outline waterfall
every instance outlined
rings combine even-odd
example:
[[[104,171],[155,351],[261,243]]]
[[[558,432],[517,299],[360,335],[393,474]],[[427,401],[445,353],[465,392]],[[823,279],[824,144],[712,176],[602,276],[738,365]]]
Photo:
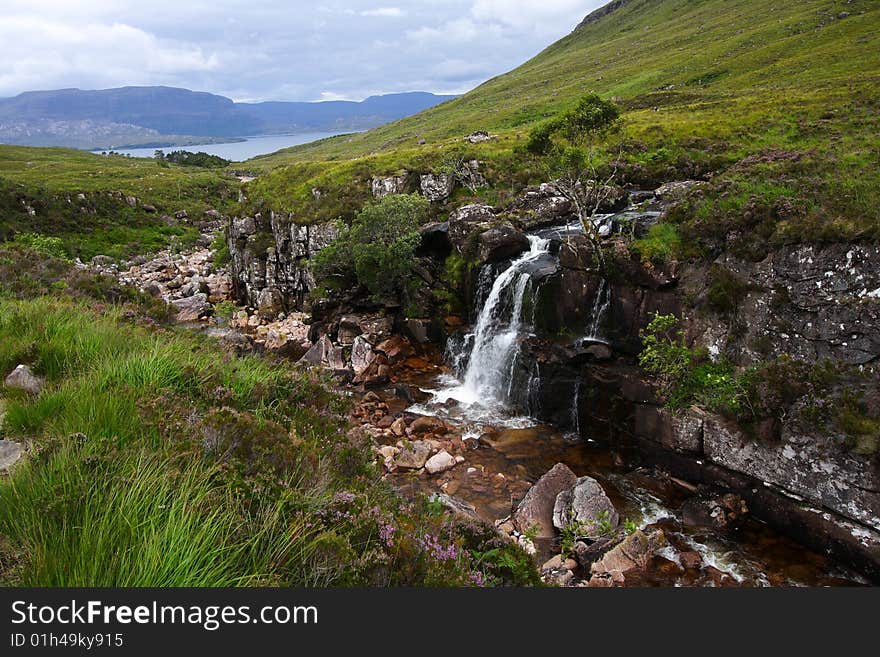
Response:
[[[496,277],[479,313],[474,327],[472,345],[461,388],[468,401],[491,402],[501,402],[506,399],[510,376],[510,370],[517,352],[519,339],[523,328],[522,316],[525,294],[531,283],[527,265],[548,252],[549,240],[529,235],[530,250],[511,263],[506,270]]]
[[[586,334],[582,341],[587,342],[606,342],[603,332],[605,322],[611,302],[611,287],[608,281],[603,279],[595,297]]]

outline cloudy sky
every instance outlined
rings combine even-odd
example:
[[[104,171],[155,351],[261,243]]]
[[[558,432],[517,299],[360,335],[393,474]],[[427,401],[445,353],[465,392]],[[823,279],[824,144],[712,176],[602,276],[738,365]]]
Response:
[[[458,94],[527,60],[555,40],[571,31],[587,13],[608,0],[418,0],[403,3],[390,0],[75,0],[0,0],[0,41],[4,61],[0,69],[0,98],[28,90],[76,87],[87,89],[162,84],[218,93],[239,100],[285,100],[360,99],[373,94],[415,90]]]

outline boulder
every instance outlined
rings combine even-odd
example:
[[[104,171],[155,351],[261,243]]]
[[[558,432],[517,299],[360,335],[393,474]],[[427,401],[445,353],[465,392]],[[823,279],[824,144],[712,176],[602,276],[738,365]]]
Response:
[[[361,375],[368,370],[375,358],[372,347],[363,336],[357,336],[354,340],[352,345],[351,360],[352,368],[357,376]]]
[[[423,226],[420,230],[422,252],[426,252],[432,254],[437,254],[441,256],[447,255],[451,252],[452,245],[449,239],[449,221],[444,222],[434,222]]]
[[[473,144],[477,144],[493,140],[488,131],[479,130],[472,133],[465,138],[469,143]]]
[[[431,474],[441,473],[454,467],[457,463],[456,459],[446,451],[443,450],[430,458],[425,464],[425,469]]]
[[[573,487],[578,480],[575,474],[564,464],[559,463],[546,473],[532,486],[518,506],[514,514],[514,521],[521,532],[528,532],[537,527],[538,538],[552,538],[555,534],[553,519],[555,502],[560,493]]]
[[[429,416],[421,416],[414,420],[410,425],[410,431],[415,434],[428,433],[441,433],[446,431],[446,426],[444,422],[438,418]]]
[[[343,316],[340,320],[337,335],[337,341],[344,346],[352,346],[356,338],[364,332],[360,326],[361,318],[357,316],[350,316]]]
[[[406,320],[406,328],[407,332],[414,341],[421,344],[425,344],[430,342],[430,336],[431,332],[430,325],[431,324],[430,320],[424,319],[410,318]]]
[[[327,336],[323,336],[318,340],[312,346],[303,356],[299,362],[301,363],[315,366],[325,364],[329,361],[329,356],[334,346]]]
[[[484,231],[489,229],[496,223],[497,219],[492,207],[479,204],[470,204],[462,207],[450,213],[447,232],[449,241],[460,253],[464,253],[468,248],[470,235],[477,230]]]
[[[425,174],[420,177],[420,186],[423,196],[431,202],[441,202],[446,200],[451,196],[454,186],[455,180],[453,176],[449,174]]]
[[[39,395],[44,385],[44,380],[33,373],[28,365],[20,364],[6,377],[4,383],[6,387],[21,390],[33,395]]]
[[[399,175],[397,176],[374,177],[371,182],[371,191],[373,196],[377,201],[387,196],[397,194],[404,194],[407,180],[407,175]]]
[[[206,294],[202,293],[198,293],[190,297],[175,300],[170,303],[177,309],[177,320],[183,322],[193,322],[210,315],[213,310]]]
[[[578,479],[574,485],[560,492],[556,498],[553,510],[553,525],[559,530],[576,526],[579,537],[596,540],[618,526],[620,520],[619,515],[602,487],[595,479],[586,476]]]
[[[5,472],[23,457],[23,448],[20,443],[3,440],[0,440],[0,472]]]
[[[691,191],[707,185],[704,181],[686,180],[684,181],[676,181],[665,183],[655,191],[655,195],[658,200],[667,202],[683,200]]]
[[[376,345],[375,350],[385,356],[390,364],[395,364],[400,362],[408,357],[412,353],[412,349],[406,339],[400,336],[394,336]]]
[[[512,258],[529,249],[529,242],[527,236],[509,223],[503,223],[482,233],[479,238],[478,256],[481,262],[496,262]]]
[[[591,575],[619,580],[619,576],[634,570],[644,571],[657,551],[668,545],[666,538],[662,530],[659,529],[647,534],[639,530],[628,536],[619,544],[604,555],[600,560],[593,562],[590,568]]]
[[[395,458],[394,463],[398,468],[415,470],[424,467],[432,452],[433,451],[431,445],[423,441],[415,441],[409,444],[405,443]]]

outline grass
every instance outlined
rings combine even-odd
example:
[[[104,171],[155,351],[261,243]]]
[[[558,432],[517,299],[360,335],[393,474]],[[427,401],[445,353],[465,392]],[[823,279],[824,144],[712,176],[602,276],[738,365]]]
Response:
[[[137,298],[118,295],[119,301],[107,303],[104,287],[71,288],[63,262],[50,259],[41,279],[53,296],[39,296],[40,289],[10,289],[0,270],[0,372],[26,362],[46,383],[39,397],[0,387],[5,414],[0,437],[28,445],[28,457],[0,482],[0,584],[42,586],[323,586],[468,585],[476,582],[534,584],[537,577],[525,552],[499,541],[491,527],[432,513],[424,499],[403,500],[380,477],[367,437],[348,431],[347,404],[321,375],[258,356],[235,356],[204,336],[171,325],[140,321],[145,308]],[[443,548],[435,556],[426,546],[426,535]],[[5,247],[7,253],[18,254],[23,246]]]
[[[0,240],[9,240],[24,232],[61,239],[67,256],[87,260],[99,254],[120,258],[156,251],[174,244],[185,246],[194,243],[199,234],[197,228],[184,222],[162,221],[162,215],[173,216],[182,210],[198,221],[206,209],[228,210],[234,198],[237,181],[221,171],[173,165],[160,166],[156,160],[97,155],[69,149],[16,147],[0,145]],[[130,207],[125,199],[132,196],[139,200],[135,207]],[[150,213],[144,206],[151,206],[156,210]]]

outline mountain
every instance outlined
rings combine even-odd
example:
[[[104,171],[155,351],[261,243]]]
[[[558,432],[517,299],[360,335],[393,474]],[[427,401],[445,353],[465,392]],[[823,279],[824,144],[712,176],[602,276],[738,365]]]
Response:
[[[118,89],[87,91],[72,89],[27,92],[12,98],[0,99],[0,141],[17,145],[66,146],[86,148],[111,147],[139,143],[158,144],[165,138],[168,142],[192,141],[192,137],[227,138],[269,133],[352,130],[368,129],[426,109],[451,98],[427,93],[409,93],[372,97],[362,102],[327,102],[311,103],[293,102],[237,103],[223,96],[168,87],[125,87]]]

